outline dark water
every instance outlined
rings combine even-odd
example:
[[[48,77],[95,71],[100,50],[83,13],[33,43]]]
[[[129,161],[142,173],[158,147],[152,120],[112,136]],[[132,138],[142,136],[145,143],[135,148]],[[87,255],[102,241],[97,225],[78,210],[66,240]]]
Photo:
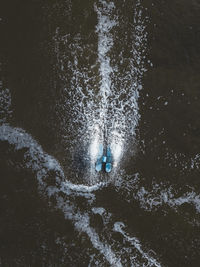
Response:
[[[0,56],[0,204],[0,266],[195,266],[199,266],[200,258],[200,184],[199,180],[200,156],[200,101],[200,77],[199,73],[200,57],[200,1],[163,1],[93,1],[63,0],[51,1],[23,0],[19,1],[3,0],[0,4],[1,45]],[[96,173],[94,169],[98,145],[103,142],[111,145],[114,161],[113,171],[109,174]]]

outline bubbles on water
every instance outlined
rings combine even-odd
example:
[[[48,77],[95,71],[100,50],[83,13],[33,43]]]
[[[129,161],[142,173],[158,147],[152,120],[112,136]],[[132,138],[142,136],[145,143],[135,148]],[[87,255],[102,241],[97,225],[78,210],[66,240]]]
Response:
[[[158,212],[165,215],[172,211],[178,214],[181,214],[188,223],[197,224],[199,223],[200,203],[200,195],[199,190],[192,186],[188,184],[182,185],[177,187],[177,185],[166,181],[158,182],[154,179],[149,184],[149,181],[144,181],[141,174],[137,173],[133,175],[129,175],[124,172],[119,173],[118,178],[115,183],[116,189],[118,193],[124,195],[124,200],[129,203],[134,201],[138,203],[141,209],[147,212]],[[188,209],[184,214],[184,205],[188,206],[191,213],[188,214]]]
[[[91,135],[90,140],[91,140],[90,149],[90,157],[92,164],[96,164],[94,163],[96,162],[99,151],[99,147],[103,140],[102,139],[100,135],[101,133],[100,129],[98,125],[95,125],[94,130]]]
[[[112,134],[111,146],[111,150],[113,155],[113,167],[117,167],[117,166],[120,161],[121,155],[122,157],[123,149],[124,141],[121,136],[120,136],[118,132],[113,131]]]

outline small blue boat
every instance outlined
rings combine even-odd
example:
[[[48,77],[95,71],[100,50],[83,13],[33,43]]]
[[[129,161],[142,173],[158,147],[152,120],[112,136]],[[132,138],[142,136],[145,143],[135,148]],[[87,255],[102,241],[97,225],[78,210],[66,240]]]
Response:
[[[101,143],[99,146],[99,150],[98,154],[95,168],[97,172],[104,171],[108,173],[110,173],[112,169],[112,155],[110,147],[108,146],[104,154],[104,151],[103,146]]]

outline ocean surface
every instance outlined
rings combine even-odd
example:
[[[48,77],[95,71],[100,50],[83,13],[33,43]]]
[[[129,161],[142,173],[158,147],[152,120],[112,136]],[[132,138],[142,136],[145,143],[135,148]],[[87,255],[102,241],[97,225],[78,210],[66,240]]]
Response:
[[[200,0],[110,0],[50,0],[2,0],[0,4],[0,208],[0,266],[5,267],[51,267],[136,266],[196,267],[200,266],[200,68]],[[111,147],[113,162],[111,173],[96,172],[95,167],[100,143]]]

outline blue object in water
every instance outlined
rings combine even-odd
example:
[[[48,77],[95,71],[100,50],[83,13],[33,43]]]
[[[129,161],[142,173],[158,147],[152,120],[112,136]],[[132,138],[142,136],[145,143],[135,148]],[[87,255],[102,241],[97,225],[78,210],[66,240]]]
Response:
[[[102,162],[105,163],[106,163],[107,159],[107,157],[105,156],[102,157]]]
[[[107,149],[106,154],[107,152],[107,158],[106,163],[105,170],[107,173],[111,172],[112,168],[112,156],[110,147],[108,145]]]
[[[111,163],[106,163],[105,170],[107,173],[111,172],[112,168]]]
[[[99,146],[99,149],[97,157],[97,161],[95,167],[96,171],[99,172],[103,170],[108,173],[111,172],[112,168],[112,155],[110,147],[108,146],[106,150],[106,155],[102,155],[104,154],[103,152],[104,148],[103,150],[103,146],[101,143]]]
[[[112,156],[110,147],[108,145],[107,150],[107,161],[108,163],[112,163]]]

